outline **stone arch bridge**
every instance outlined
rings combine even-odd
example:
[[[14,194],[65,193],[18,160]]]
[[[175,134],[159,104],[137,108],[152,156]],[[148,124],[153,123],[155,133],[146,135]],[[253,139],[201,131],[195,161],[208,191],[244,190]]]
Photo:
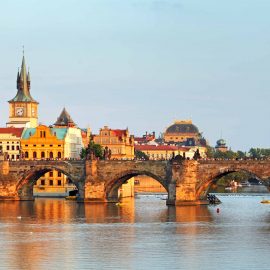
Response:
[[[69,177],[76,186],[79,192],[78,201],[99,202],[114,202],[118,200],[118,188],[131,177],[139,175],[146,175],[152,177],[157,181],[167,190],[168,194],[167,204],[178,205],[185,205],[206,203],[206,196],[209,186],[220,177],[233,172],[242,171],[248,172],[253,175],[263,180],[267,180],[270,176],[270,160],[185,160],[181,162],[155,161],[126,161],[122,160],[106,161],[89,160],[85,161],[60,160],[56,161],[48,160],[43,160],[27,161],[23,160],[21,161],[0,161],[0,200],[33,200],[33,186],[38,179],[47,172],[54,170],[60,171]]]

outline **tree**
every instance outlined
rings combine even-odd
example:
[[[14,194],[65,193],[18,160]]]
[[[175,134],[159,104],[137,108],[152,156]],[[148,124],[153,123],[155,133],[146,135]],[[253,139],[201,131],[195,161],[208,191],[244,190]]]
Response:
[[[270,157],[270,149],[258,148],[251,148],[248,153],[249,153],[250,157],[253,158],[257,158],[257,159]]]
[[[86,158],[88,154],[91,155],[91,153],[97,158],[103,159],[104,156],[102,155],[104,154],[103,147],[99,144],[93,143],[95,142],[91,140],[86,148],[83,148],[81,151],[81,155],[80,153],[81,158]]]
[[[135,157],[136,159],[149,160],[149,157],[143,152],[139,150],[135,150]]]
[[[215,149],[213,147],[209,146],[207,146],[207,150],[206,155],[208,158],[214,158],[215,153]]]

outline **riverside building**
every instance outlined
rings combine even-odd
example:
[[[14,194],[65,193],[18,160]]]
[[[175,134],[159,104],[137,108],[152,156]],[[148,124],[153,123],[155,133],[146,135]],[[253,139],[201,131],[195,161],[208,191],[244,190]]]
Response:
[[[129,130],[127,129],[121,130],[123,129],[111,129],[107,126],[104,126],[104,128],[101,128],[99,134],[97,135],[92,135],[92,136],[94,143],[99,144],[105,148],[106,146],[111,152],[111,159],[134,159],[134,136],[129,134]]]
[[[21,138],[24,128],[19,128],[10,127],[6,128],[0,128],[0,149],[3,154],[4,154],[6,159],[14,161],[20,159],[21,152],[21,148],[20,144]]]

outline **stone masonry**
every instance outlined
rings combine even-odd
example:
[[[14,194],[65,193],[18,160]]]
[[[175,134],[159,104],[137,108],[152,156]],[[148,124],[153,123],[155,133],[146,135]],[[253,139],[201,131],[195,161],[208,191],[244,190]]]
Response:
[[[185,160],[181,162],[153,161],[126,161],[122,160],[104,161],[93,160],[81,161],[64,160],[54,161],[47,160],[27,161],[17,161],[13,162],[0,160],[0,200],[33,200],[33,186],[37,180],[44,174],[52,170],[56,170],[61,172],[68,176],[76,186],[79,192],[78,201],[84,202],[101,203],[114,202],[118,201],[118,188],[131,177],[139,175],[146,175],[152,177],[162,185],[168,193],[167,204],[176,205],[181,205],[202,204],[207,203],[205,199],[208,189],[212,183],[222,176],[232,172],[243,171],[249,172],[263,180],[267,180],[270,176],[270,160],[201,160],[197,161],[193,160]]]

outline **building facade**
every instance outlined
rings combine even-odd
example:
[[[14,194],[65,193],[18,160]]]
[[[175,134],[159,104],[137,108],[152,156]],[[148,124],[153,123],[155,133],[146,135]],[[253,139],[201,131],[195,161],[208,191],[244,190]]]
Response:
[[[21,146],[20,144],[21,138],[24,128],[17,128],[12,127],[8,128],[0,128],[0,149],[1,151],[4,155],[6,159],[15,161],[20,159],[21,151]]]
[[[65,128],[67,131],[64,138],[64,158],[69,158],[76,159],[80,158],[80,154],[82,149],[84,145],[82,137],[82,130],[78,128],[74,121],[72,119],[70,115],[65,108],[64,108],[54,124],[54,128],[58,128],[61,129]]]
[[[101,128],[99,134],[97,135],[92,135],[92,136],[94,143],[99,144],[105,148],[107,147],[111,152],[111,159],[134,159],[134,136],[129,134],[129,133],[128,129],[123,130],[119,129],[111,129],[107,126],[104,126],[104,128]]]

